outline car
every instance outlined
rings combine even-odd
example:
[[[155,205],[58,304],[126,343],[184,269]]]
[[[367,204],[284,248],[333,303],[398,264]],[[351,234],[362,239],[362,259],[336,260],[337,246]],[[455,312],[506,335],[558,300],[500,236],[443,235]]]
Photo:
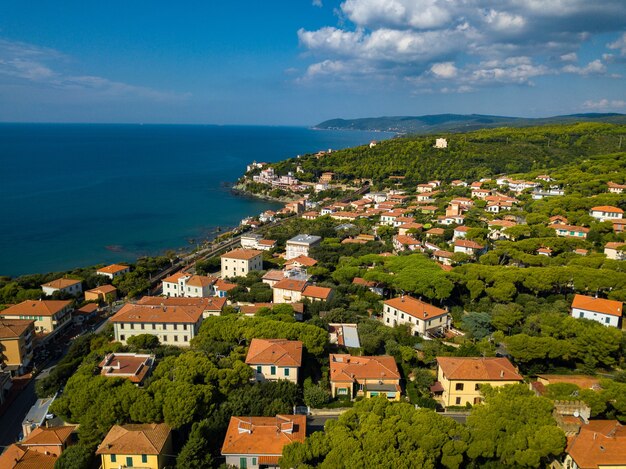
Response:
[[[48,413],[47,415],[46,413],[45,419],[47,420],[51,420],[55,418],[55,415],[52,413]]]

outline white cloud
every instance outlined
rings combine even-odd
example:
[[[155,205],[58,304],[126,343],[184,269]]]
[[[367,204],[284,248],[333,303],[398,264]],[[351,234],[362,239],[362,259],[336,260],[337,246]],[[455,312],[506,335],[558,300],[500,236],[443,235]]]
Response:
[[[626,100],[611,100],[604,98],[596,101],[592,100],[588,100],[584,102],[582,107],[586,109],[593,110],[598,110],[621,109],[626,108]]]
[[[626,56],[626,33],[623,33],[623,34],[620,38],[613,42],[608,44],[607,45],[608,48],[614,50],[620,50],[620,53],[622,56]]]
[[[93,75],[75,75],[63,70],[67,57],[55,50],[21,42],[14,42],[0,39],[0,75],[19,82],[77,92],[77,91],[90,93],[92,97],[135,97],[157,101],[185,99],[190,95],[162,91],[146,87],[133,85]]]
[[[457,86],[447,86],[447,90],[455,90],[473,80],[477,82],[532,84],[533,77],[563,73],[570,73],[586,76],[611,75],[606,64],[616,65],[618,61],[591,60],[586,66],[578,65],[577,49],[595,34],[622,31],[626,28],[626,2],[621,0],[504,0],[369,0],[344,0],[338,9],[339,24],[310,31],[299,29],[298,36],[308,59],[314,61],[306,72],[309,79],[322,74],[327,78],[333,75],[340,80],[357,79],[364,75],[351,67],[366,69],[378,78],[399,79],[431,90],[433,77],[455,81]],[[626,33],[619,40],[606,46],[626,52]],[[447,68],[440,64],[449,64],[455,69]],[[458,69],[460,63],[465,64],[463,69]]]

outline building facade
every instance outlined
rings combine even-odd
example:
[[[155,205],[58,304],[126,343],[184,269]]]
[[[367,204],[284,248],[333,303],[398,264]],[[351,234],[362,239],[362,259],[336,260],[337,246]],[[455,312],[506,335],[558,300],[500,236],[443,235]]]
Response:
[[[244,277],[250,272],[255,270],[258,271],[263,270],[263,266],[262,251],[250,249],[236,249],[221,256],[221,272],[222,278]]]
[[[406,324],[410,326],[413,335],[425,336],[436,331],[442,331],[448,328],[450,324],[450,316],[447,311],[406,295],[401,297],[397,297],[383,302],[383,323],[388,326],[393,327],[397,325]]]

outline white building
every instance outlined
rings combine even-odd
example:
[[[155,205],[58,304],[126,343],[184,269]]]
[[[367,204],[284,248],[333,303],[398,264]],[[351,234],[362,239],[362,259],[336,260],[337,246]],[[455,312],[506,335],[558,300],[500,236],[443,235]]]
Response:
[[[383,302],[383,323],[388,326],[392,327],[402,324],[409,324],[412,333],[423,337],[430,333],[440,330],[444,330],[448,328],[450,323],[450,317],[447,311],[416,299],[409,296],[403,296],[387,300]]]
[[[456,239],[454,242],[454,252],[456,253],[458,252],[473,256],[484,249],[485,247],[473,241],[464,239]]]
[[[247,234],[242,234],[240,238],[241,246],[244,249],[257,249],[259,241],[263,238],[262,235],[254,233],[245,233]]]
[[[605,245],[604,249],[604,253],[608,259],[617,260],[626,260],[626,250],[619,249],[626,246],[626,242],[610,242]]]
[[[250,249],[236,249],[221,256],[221,272],[222,278],[237,277],[244,277],[251,271],[256,270],[258,271],[263,270],[263,266],[262,251]]]
[[[618,207],[610,206],[597,206],[592,208],[591,209],[589,215],[597,219],[602,222],[607,221],[611,221],[615,220],[622,219],[624,211]]]
[[[213,286],[217,279],[213,277],[194,275],[182,272],[178,272],[162,280],[162,294],[169,297],[207,298],[215,295]]]
[[[80,295],[82,292],[82,281],[73,279],[61,278],[44,284],[41,287],[45,295],[50,296],[57,291],[71,295],[76,296]]]
[[[113,264],[108,266],[101,268],[96,271],[96,274],[105,276],[111,279],[125,274],[126,273],[130,272],[130,267],[125,265]]]
[[[448,144],[446,139],[444,138],[437,138],[435,143],[434,148],[443,149],[448,147]]]
[[[310,257],[310,250],[321,243],[322,238],[319,236],[305,234],[301,234],[292,238],[286,242],[286,254],[285,259],[288,260],[302,255]]]
[[[623,303],[618,301],[597,298],[576,294],[571,306],[571,317],[588,319],[596,321],[604,325],[619,328],[621,327],[621,320],[623,313]]]

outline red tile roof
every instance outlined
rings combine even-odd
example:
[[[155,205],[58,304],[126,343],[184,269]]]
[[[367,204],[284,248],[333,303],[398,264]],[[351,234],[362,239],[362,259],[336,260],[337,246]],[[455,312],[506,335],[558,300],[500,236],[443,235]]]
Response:
[[[492,381],[522,381],[523,377],[517,372],[509,360],[505,358],[491,357],[437,357],[437,362],[445,377],[450,380],[469,380]]]
[[[107,295],[106,294],[112,293],[117,291],[117,288],[112,285],[107,284],[88,290],[87,292],[91,293]]]
[[[612,213],[623,213],[625,212],[621,209],[617,207],[611,206],[597,206],[591,208],[591,211],[598,211]]]
[[[78,427],[69,425],[67,426],[62,426],[46,428],[47,427],[38,427],[31,432],[25,439],[20,442],[20,445],[27,446],[40,445],[57,446],[55,445],[61,446],[65,444],[72,434]]]
[[[71,304],[71,300],[40,300],[36,301],[32,300],[26,300],[26,301],[10,307],[4,310],[0,311],[0,316],[17,316],[21,315],[36,316],[52,316],[65,308]]]
[[[0,319],[0,340],[5,339],[16,339],[25,334],[30,328],[32,331],[33,327],[34,321],[30,320],[12,319]]]
[[[124,271],[129,269],[129,266],[125,265],[113,264],[108,266],[100,268],[96,271],[96,273],[100,273],[113,274]]]
[[[332,289],[330,288],[308,285],[301,294],[306,297],[315,298],[319,299],[326,300],[330,297],[332,293]]]
[[[301,341],[297,341],[282,339],[258,339],[254,338],[251,342],[245,362],[251,365],[270,365],[298,367],[301,366],[302,358],[302,350],[303,344]]]
[[[261,464],[261,457],[282,456],[283,447],[293,442],[303,442],[306,435],[306,415],[278,415],[274,417],[231,417],[229,425],[221,451],[221,455],[258,455]]]
[[[288,278],[284,278],[275,284],[272,288],[277,289],[281,289],[291,291],[296,291],[303,292],[307,285],[307,281],[296,280]]]
[[[310,257],[304,255],[300,255],[296,257],[289,260],[284,264],[287,265],[291,265],[296,263],[309,267],[313,266],[317,264],[316,260]]]
[[[592,420],[587,425],[583,425],[577,435],[570,439],[567,446],[566,451],[574,460],[580,469],[594,469],[602,467],[622,467],[626,466],[626,428],[615,420]]]
[[[60,278],[47,283],[40,285],[43,287],[48,287],[56,289],[63,289],[77,284],[81,284],[82,282],[81,280],[69,279],[64,278]]]
[[[330,380],[337,382],[353,382],[365,379],[400,379],[400,374],[395,359],[391,356],[352,356],[348,354],[330,354]]]
[[[221,311],[227,302],[226,298],[215,297],[207,298],[167,297],[169,298],[161,297],[144,296],[136,304],[143,305],[151,305],[158,306],[162,305],[169,306],[188,306],[201,308],[205,311]]]
[[[572,308],[576,308],[599,313],[621,317],[623,312],[623,303],[618,301],[598,298],[577,294],[576,294],[572,303]]]
[[[139,454],[156,455],[161,454],[171,432],[170,428],[166,423],[152,424],[142,424],[114,425],[110,430],[102,442],[98,447],[96,454],[120,454],[135,455]]]
[[[45,454],[18,444],[11,444],[0,457],[0,467],[3,469],[53,469],[57,460],[57,457]]]
[[[244,260],[250,260],[263,253],[262,251],[250,249],[246,249],[240,248],[221,255],[221,258],[237,259]]]
[[[129,304],[124,305],[110,320],[114,323],[185,323],[196,324],[202,317],[204,308],[200,306],[175,306],[167,305]]]
[[[485,247],[475,242],[470,240],[461,239],[457,239],[454,241],[454,245],[457,246],[472,249],[480,250],[484,248]]]
[[[421,320],[425,320],[449,314],[445,310],[406,295],[404,297],[399,297],[384,301],[384,304],[410,315]]]

